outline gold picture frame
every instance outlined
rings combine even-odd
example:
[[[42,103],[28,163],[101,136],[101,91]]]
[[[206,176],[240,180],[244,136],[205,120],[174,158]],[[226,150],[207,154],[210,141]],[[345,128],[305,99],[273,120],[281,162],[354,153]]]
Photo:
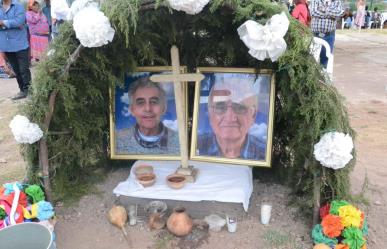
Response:
[[[206,78],[199,82],[196,82],[190,155],[191,160],[265,167],[271,167],[272,142],[273,132],[275,88],[275,79],[272,70],[257,70],[253,68],[231,68],[209,67],[199,67],[196,71],[204,74]]]
[[[172,71],[172,66],[157,66],[155,67],[140,67],[134,72],[127,74],[123,89],[118,87],[114,89],[110,88],[110,155],[111,159],[128,160],[138,159],[147,160],[181,160],[180,149],[177,151],[168,147],[168,150],[159,149],[159,154],[157,148],[158,147],[150,149],[143,147],[144,144],[140,145],[133,142],[132,140],[142,136],[133,136],[133,131],[135,126],[138,126],[137,119],[131,112],[127,90],[132,82],[134,82],[140,78],[149,76],[153,74],[162,73],[167,73]],[[166,128],[165,129],[168,135],[167,146],[171,146],[168,142],[173,141],[172,148],[179,148],[178,131],[171,132],[171,126],[177,126],[176,106],[173,111],[170,107],[172,102],[174,102],[174,97],[173,82],[167,82],[165,83],[155,83],[162,85],[164,89],[167,88],[166,95],[166,110],[160,120]],[[184,96],[186,104],[188,97],[187,82],[183,82]],[[186,67],[182,66],[179,70],[183,73],[186,72]],[[169,120],[166,118],[171,118],[171,117],[176,119]],[[171,134],[175,134],[171,139]],[[170,151],[176,152],[176,154],[171,152],[169,155]],[[176,141],[176,134],[177,136],[177,144]],[[170,85],[166,87],[167,84],[171,84]],[[120,98],[116,95],[119,94]],[[168,127],[166,124],[168,121]]]

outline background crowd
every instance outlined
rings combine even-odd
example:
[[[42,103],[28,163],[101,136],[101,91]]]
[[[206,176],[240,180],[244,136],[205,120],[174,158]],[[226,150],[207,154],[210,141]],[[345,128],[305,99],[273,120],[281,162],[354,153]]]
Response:
[[[27,24],[28,39],[30,50],[30,61],[39,61],[42,54],[48,46],[51,30],[51,11],[50,0],[45,0],[43,6],[37,1],[31,0],[26,3],[25,22],[26,26]],[[6,51],[0,51],[0,71],[1,77],[16,77],[11,66],[7,60],[5,53]]]
[[[373,12],[369,12],[366,0],[357,0],[356,5],[356,11],[352,12],[352,10],[348,7],[344,9],[342,0],[310,0],[308,3],[307,0],[294,0],[294,2],[288,3],[289,11],[294,18],[304,25],[310,28],[315,37],[325,40],[329,45],[332,55],[333,53],[336,27],[341,24],[343,28],[354,28],[360,30],[363,28],[378,28],[382,25],[383,19],[381,13],[377,12],[379,8],[375,7]],[[320,62],[326,69],[328,61],[324,47],[322,47],[320,57]]]
[[[357,0],[353,8],[349,7],[346,7],[343,14],[341,18],[338,18],[338,23],[342,25],[342,27],[347,29],[352,28],[358,29],[375,28],[380,28],[382,24],[382,15],[378,7],[374,7],[371,11],[371,9],[365,0]],[[287,2],[288,7],[291,14],[302,23],[309,26],[311,17],[309,7],[313,0],[294,0],[291,2]]]
[[[11,99],[15,100],[27,97],[29,87],[31,79],[30,67],[31,63],[39,61],[46,51],[50,42],[58,33],[58,28],[60,24],[64,22],[69,14],[72,0],[54,0],[52,7],[50,0],[29,0],[24,3],[14,0],[0,0],[0,77],[16,77],[19,86],[20,92]]]

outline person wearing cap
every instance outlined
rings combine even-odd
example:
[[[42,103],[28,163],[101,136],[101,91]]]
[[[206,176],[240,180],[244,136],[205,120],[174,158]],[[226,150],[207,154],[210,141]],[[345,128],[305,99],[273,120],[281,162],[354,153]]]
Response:
[[[261,160],[265,158],[265,143],[253,135],[249,134],[249,130],[255,122],[256,117],[258,110],[258,89],[254,84],[255,78],[249,78],[243,79],[231,76],[232,77],[218,77],[215,81],[215,83],[210,92],[208,100],[208,110],[210,125],[213,132],[204,134],[198,136],[198,142],[197,147],[199,155],[206,156],[210,156],[223,157],[231,159],[239,159]]]
[[[11,99],[16,100],[28,97],[27,96],[31,80],[31,73],[29,67],[29,45],[27,35],[27,28],[25,24],[26,19],[24,6],[20,4],[17,0],[0,0],[0,51],[4,52],[15,73],[20,92]]]
[[[157,83],[150,81],[149,77],[144,77],[135,81],[130,85],[128,93],[129,99],[129,107],[131,114],[136,118],[136,124],[129,128],[118,130],[116,134],[116,149],[118,154],[163,154],[178,155],[180,150],[179,147],[179,140],[177,132],[167,127],[161,122],[161,118],[165,113],[167,109],[166,94],[163,88]]]

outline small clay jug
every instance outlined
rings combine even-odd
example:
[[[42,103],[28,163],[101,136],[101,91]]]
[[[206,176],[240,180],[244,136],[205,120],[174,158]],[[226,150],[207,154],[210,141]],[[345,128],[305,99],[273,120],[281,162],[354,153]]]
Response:
[[[167,221],[167,227],[170,232],[177,236],[183,236],[187,235],[192,231],[193,223],[192,219],[189,216],[186,212],[185,208],[183,207],[177,207],[170,216]]]

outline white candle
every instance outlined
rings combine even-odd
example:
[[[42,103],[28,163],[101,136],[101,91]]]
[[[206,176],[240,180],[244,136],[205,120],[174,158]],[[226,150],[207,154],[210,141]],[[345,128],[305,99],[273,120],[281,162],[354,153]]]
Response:
[[[261,223],[264,225],[270,224],[269,223],[271,215],[271,211],[272,207],[270,204],[262,204],[261,207]]]
[[[237,221],[235,217],[227,217],[229,216],[226,217],[227,221],[227,227],[229,232],[232,233],[236,232],[237,226]]]

